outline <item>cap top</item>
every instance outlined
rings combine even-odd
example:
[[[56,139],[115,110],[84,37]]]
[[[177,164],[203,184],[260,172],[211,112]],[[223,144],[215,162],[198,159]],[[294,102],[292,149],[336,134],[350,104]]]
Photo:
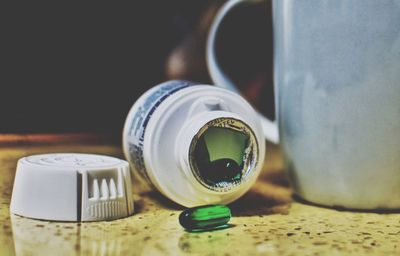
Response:
[[[28,163],[41,166],[65,167],[74,168],[83,168],[81,167],[90,168],[97,168],[112,167],[116,165],[121,164],[123,161],[119,159],[111,157],[100,155],[91,154],[65,153],[58,153],[54,154],[47,154],[35,155],[29,156],[24,158]]]

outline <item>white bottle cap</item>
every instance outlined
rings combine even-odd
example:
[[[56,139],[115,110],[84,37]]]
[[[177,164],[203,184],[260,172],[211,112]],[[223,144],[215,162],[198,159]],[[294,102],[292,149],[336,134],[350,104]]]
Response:
[[[31,218],[48,220],[67,221],[97,221],[121,218],[133,214],[133,201],[129,166],[128,162],[112,157],[90,154],[81,154],[64,153],[60,154],[51,154],[35,155],[22,158],[18,161],[10,207],[10,211],[15,214]]]

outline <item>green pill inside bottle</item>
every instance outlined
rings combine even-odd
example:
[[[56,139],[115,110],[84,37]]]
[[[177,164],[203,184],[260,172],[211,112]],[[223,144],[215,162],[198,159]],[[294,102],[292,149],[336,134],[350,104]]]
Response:
[[[201,206],[187,209],[182,212],[179,217],[179,221],[182,226],[186,229],[190,231],[198,231],[214,229],[225,227],[229,221],[231,217],[231,213],[230,209],[226,206],[222,205],[207,205],[205,206]]]
[[[247,159],[247,148],[249,145],[249,138],[245,133],[231,129],[219,127],[209,127],[200,137],[198,141],[193,154],[198,178],[207,185],[214,188],[221,188],[231,185],[240,184],[243,174],[247,170],[244,167],[244,163]]]

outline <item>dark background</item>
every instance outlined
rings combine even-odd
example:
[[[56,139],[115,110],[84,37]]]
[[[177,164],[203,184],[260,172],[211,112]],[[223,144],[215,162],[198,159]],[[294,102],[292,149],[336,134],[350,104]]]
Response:
[[[165,80],[176,78],[189,79],[204,83],[211,83],[205,64],[205,42],[209,25],[216,11],[224,1],[214,1],[161,0],[157,1],[143,1],[127,5],[74,2],[75,3],[39,3],[35,2],[15,3],[10,6],[0,6],[1,17],[0,84],[0,133],[84,132],[99,132],[120,135],[125,117],[136,98],[149,88]],[[234,28],[224,32],[228,39],[239,43],[234,45],[222,46],[221,59],[227,63],[227,72],[232,75],[245,90],[252,87],[252,80],[256,72],[263,72],[262,83],[271,84],[272,80],[271,72],[272,46],[270,18],[262,7],[252,11],[245,11],[227,23],[234,23]],[[272,114],[271,106],[262,100],[252,99],[253,103],[265,112]],[[260,95],[272,102],[272,86],[266,86]],[[176,68],[171,59],[182,61],[184,68]],[[243,51],[243,47],[248,47],[251,51]],[[255,42],[258,47],[249,47]],[[250,99],[254,91],[249,90]],[[248,29],[249,23],[252,29]]]

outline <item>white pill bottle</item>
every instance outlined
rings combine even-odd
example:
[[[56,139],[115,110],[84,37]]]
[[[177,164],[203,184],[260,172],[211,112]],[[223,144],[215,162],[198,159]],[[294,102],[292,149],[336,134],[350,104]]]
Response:
[[[236,93],[217,87],[206,85],[199,85],[186,81],[173,80],[163,83],[154,87],[143,94],[132,107],[125,122],[123,133],[123,152],[133,168],[133,175],[155,188],[174,202],[187,207],[218,203],[227,204],[239,198],[253,185],[262,168],[265,152],[265,142],[261,125],[258,115],[248,102]]]

